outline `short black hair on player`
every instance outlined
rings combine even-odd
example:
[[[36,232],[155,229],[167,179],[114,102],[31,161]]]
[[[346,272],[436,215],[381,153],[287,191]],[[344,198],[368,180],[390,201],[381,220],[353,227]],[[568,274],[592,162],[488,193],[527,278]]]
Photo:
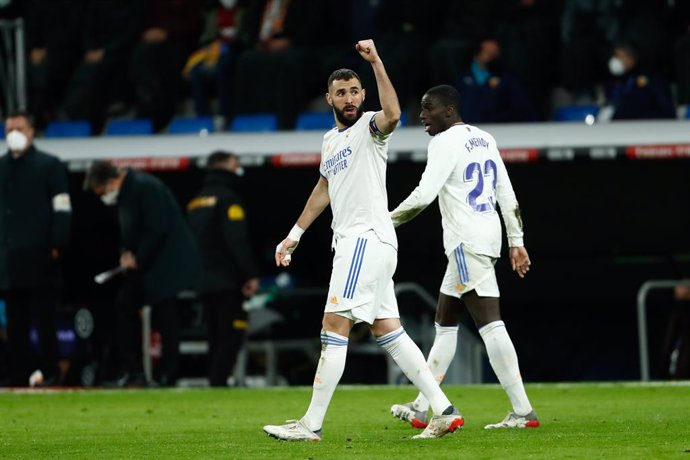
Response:
[[[454,106],[459,113],[460,101],[460,95],[458,91],[453,86],[449,85],[440,85],[430,88],[425,94],[436,99],[442,104],[446,106]]]
[[[344,68],[333,71],[329,77],[328,82],[328,90],[330,90],[332,83],[337,80],[343,80],[348,81],[354,78],[358,80],[361,86],[361,80],[358,74],[354,71],[350,69]]]

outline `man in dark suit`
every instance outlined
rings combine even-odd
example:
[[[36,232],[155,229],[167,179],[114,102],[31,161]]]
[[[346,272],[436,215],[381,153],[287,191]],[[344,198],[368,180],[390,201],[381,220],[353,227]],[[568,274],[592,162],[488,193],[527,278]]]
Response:
[[[121,250],[120,265],[127,269],[124,283],[116,300],[120,341],[120,358],[123,363],[123,373],[116,382],[117,386],[135,386],[147,384],[143,371],[139,311],[143,305],[151,305],[162,336],[162,355],[159,382],[162,386],[174,385],[177,373],[179,350],[179,328],[177,311],[178,295],[183,291],[195,289],[198,282],[200,263],[193,237],[187,226],[182,213],[170,190],[157,178],[147,173],[128,169],[119,169],[107,162],[97,161],[91,166],[87,174],[85,186],[101,197],[106,205],[118,205],[121,236]]]
[[[7,116],[5,127],[8,152],[0,158],[0,298],[5,297],[7,304],[8,340],[11,381],[13,385],[27,385],[31,370],[40,369],[45,377],[44,384],[57,382],[58,373],[55,310],[60,294],[61,281],[60,262],[69,240],[71,211],[67,172],[65,166],[58,158],[40,151],[33,146],[34,129],[29,114],[17,112]],[[38,320],[40,360],[34,359],[31,352],[29,333],[32,315]]]
[[[211,386],[225,386],[234,364],[248,326],[246,313],[242,307],[244,299],[252,296],[258,289],[258,267],[251,250],[244,206],[236,190],[243,172],[236,155],[224,152],[214,152],[209,158],[203,186],[187,206],[189,222],[198,244],[203,262],[202,279],[200,287],[208,330],[209,346],[209,379]]]

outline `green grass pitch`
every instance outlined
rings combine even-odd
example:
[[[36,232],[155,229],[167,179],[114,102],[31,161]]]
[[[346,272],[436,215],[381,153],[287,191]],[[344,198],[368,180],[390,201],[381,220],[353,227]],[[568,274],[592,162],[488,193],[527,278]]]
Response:
[[[507,399],[501,388],[495,385],[445,387],[450,398],[460,408],[467,422],[464,429],[438,440],[410,440],[417,431],[389,414],[390,405],[412,400],[416,393],[411,386],[381,387],[350,386],[337,389],[323,428],[324,438],[321,443],[285,443],[267,437],[262,430],[263,424],[281,424],[285,420],[302,416],[310,400],[311,388],[244,389],[134,390],[117,391],[101,390],[45,392],[0,392],[0,458],[20,459],[53,458],[119,458],[332,459],[399,459],[588,458],[681,458],[690,459],[690,384],[563,384],[527,385],[527,390],[543,424],[539,429],[485,431],[483,425],[501,420],[509,408]]]

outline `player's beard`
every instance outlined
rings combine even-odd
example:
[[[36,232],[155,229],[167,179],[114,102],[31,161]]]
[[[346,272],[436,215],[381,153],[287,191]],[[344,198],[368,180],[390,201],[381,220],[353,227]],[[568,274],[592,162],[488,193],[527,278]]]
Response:
[[[348,127],[352,126],[362,117],[363,111],[361,105],[355,109],[357,109],[356,114],[354,118],[350,119],[345,116],[344,110],[349,107],[355,107],[355,106],[351,104],[346,106],[341,110],[337,109],[334,105],[333,109],[337,120],[344,125]]]

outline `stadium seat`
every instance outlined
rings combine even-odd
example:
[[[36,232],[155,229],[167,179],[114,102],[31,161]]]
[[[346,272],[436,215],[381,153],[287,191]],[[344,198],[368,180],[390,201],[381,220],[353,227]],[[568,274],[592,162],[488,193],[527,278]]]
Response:
[[[190,118],[177,118],[173,119],[168,128],[168,133],[173,134],[196,134],[209,133],[214,131],[214,125],[212,117],[192,117]]]
[[[89,122],[85,121],[69,121],[63,122],[56,121],[52,122],[49,122],[47,126],[44,134],[46,138],[56,138],[79,137],[87,137],[91,135],[91,127]]]
[[[564,122],[565,121],[584,121],[589,114],[596,118],[599,111],[599,106],[595,104],[589,104],[587,105],[583,105],[563,106],[556,109],[554,116],[554,121]]]
[[[143,135],[149,135],[153,134],[153,125],[150,119],[134,119],[130,120],[113,120],[108,123],[105,134],[111,136]]]
[[[0,139],[5,139],[5,133],[4,124],[2,123],[0,123]]]
[[[334,127],[335,123],[333,113],[331,112],[302,112],[297,119],[295,129],[299,131],[310,130],[327,130]]]
[[[262,113],[258,114],[240,114],[235,116],[231,122],[230,131],[239,132],[247,132],[276,131],[277,129],[278,123],[276,115],[271,113]]]

